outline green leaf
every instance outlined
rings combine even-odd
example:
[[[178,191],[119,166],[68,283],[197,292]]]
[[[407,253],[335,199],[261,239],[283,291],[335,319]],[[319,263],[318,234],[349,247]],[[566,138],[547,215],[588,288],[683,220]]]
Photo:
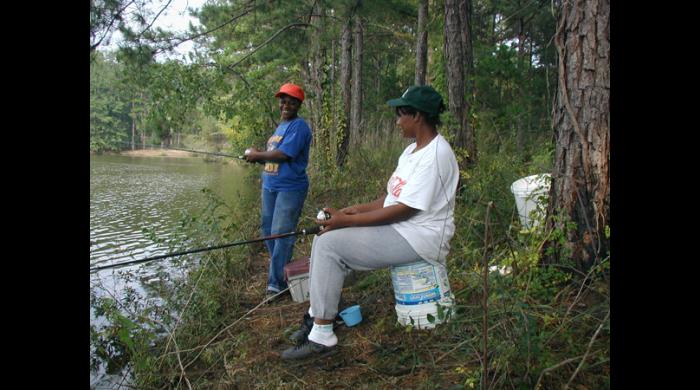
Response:
[[[134,347],[134,343],[132,339],[128,329],[126,328],[120,328],[118,332],[118,336],[120,341],[128,347],[128,349],[133,351]]]

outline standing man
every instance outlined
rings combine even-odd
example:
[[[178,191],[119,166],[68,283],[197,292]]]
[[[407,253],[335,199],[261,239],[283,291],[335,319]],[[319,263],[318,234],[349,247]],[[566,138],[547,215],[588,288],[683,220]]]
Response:
[[[245,157],[247,162],[265,162],[262,174],[262,235],[267,236],[295,231],[308,190],[309,182],[306,170],[308,164],[310,147],[312,136],[310,128],[303,118],[298,116],[298,112],[304,99],[304,90],[291,82],[282,85],[275,95],[279,100],[281,122],[267,142],[266,151],[260,151],[253,147],[248,150]],[[266,293],[268,299],[288,287],[283,274],[284,267],[291,259],[296,236],[264,241],[271,257]]]

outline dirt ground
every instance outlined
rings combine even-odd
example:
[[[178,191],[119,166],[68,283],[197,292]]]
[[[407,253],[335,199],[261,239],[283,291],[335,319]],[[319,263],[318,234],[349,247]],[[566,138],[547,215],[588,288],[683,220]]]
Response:
[[[228,331],[236,337],[229,338],[236,346],[224,352],[225,370],[209,374],[214,382],[225,388],[280,388],[307,388],[311,387],[332,388],[446,388],[463,380],[454,369],[470,363],[453,358],[445,347],[449,342],[449,333],[444,329],[432,330],[409,330],[395,325],[396,318],[390,277],[386,274],[386,287],[380,289],[366,288],[361,281],[368,273],[357,277],[357,281],[345,287],[340,304],[341,308],[358,303],[362,305],[363,321],[352,329],[342,325],[335,330],[339,340],[336,353],[328,357],[297,362],[286,362],[281,360],[280,355],[283,350],[292,346],[286,337],[297,328],[309,302],[294,303],[289,295],[274,303],[260,307]],[[253,307],[263,298],[268,266],[264,252],[251,265],[259,271],[246,287],[246,302],[242,306]]]

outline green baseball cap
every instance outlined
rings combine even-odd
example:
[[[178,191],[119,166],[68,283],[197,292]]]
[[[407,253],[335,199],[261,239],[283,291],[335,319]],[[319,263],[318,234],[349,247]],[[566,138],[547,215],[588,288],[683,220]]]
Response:
[[[388,100],[387,104],[392,107],[405,106],[409,106],[431,115],[436,115],[441,113],[442,97],[435,89],[430,86],[425,85],[419,86],[415,85],[410,87],[404,92],[400,98]]]

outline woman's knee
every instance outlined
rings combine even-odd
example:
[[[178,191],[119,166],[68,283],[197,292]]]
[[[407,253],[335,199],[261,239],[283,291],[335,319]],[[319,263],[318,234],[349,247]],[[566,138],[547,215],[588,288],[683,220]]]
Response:
[[[316,248],[315,251],[321,251],[325,252],[332,251],[332,249],[335,245],[336,240],[340,239],[339,233],[343,233],[339,230],[334,230],[320,235],[315,235],[312,244],[312,248]]]

